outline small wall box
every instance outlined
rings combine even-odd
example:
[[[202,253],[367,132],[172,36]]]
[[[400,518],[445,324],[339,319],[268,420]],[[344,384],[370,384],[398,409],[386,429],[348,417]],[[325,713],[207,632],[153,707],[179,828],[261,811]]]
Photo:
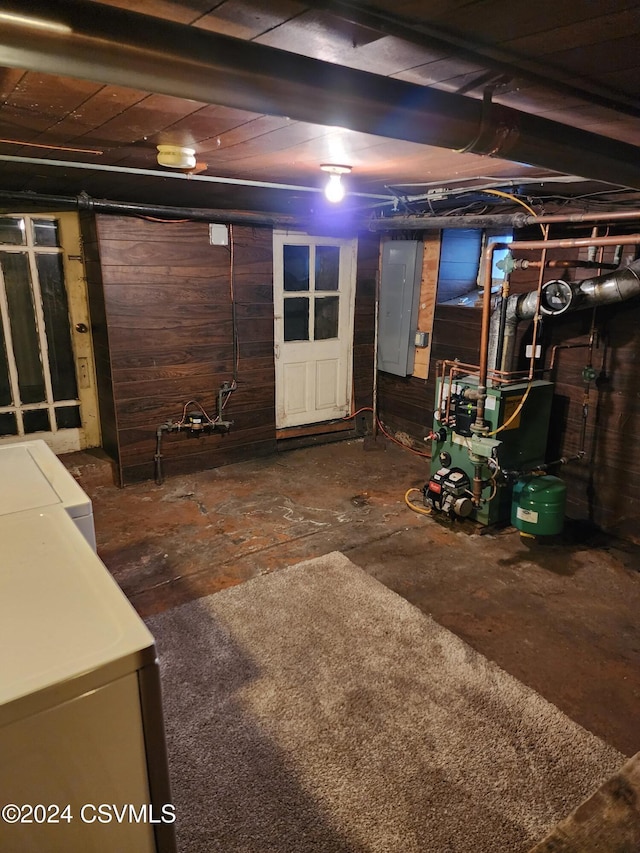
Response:
[[[227,246],[229,242],[228,228],[226,224],[209,223],[209,237],[211,245],[223,246]]]

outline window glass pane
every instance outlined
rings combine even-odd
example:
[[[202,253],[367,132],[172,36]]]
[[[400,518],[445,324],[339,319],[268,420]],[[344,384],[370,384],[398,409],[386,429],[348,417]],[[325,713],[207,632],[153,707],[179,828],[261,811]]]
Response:
[[[337,291],[339,282],[339,268],[340,248],[336,246],[316,246],[316,252],[315,275],[315,290],[327,291],[328,290]]]
[[[49,414],[47,409],[39,409],[41,410],[23,411],[23,421],[25,434],[28,434],[37,432],[50,431]]]
[[[315,298],[315,340],[324,340],[338,337],[339,296],[333,296],[329,297]]]
[[[23,403],[41,402],[46,400],[45,388],[30,280],[28,262],[25,254],[2,252],[0,258],[5,284],[9,312],[14,354],[18,373],[20,397]]]
[[[33,219],[34,242],[36,246],[56,247],[60,245],[58,237],[58,226],[56,220],[38,219]]]
[[[66,407],[59,407],[55,409],[56,422],[58,429],[64,429],[79,428],[81,425],[80,413],[79,406],[70,406]]]
[[[26,240],[25,235],[25,226],[23,218],[0,217],[0,243],[15,245],[25,245]]]
[[[284,341],[294,341],[309,340],[309,299],[306,297],[284,299]]]
[[[1,319],[0,322],[0,406],[7,406],[13,403],[9,377],[5,338]]]
[[[54,400],[68,400],[77,398],[77,389],[74,359],[71,342],[67,296],[64,281],[61,255],[56,254],[40,254],[36,257],[42,300],[48,349],[48,356]]]
[[[16,435],[18,434],[16,418],[15,414],[11,413],[0,413],[0,435],[4,436],[7,435]]]
[[[309,291],[309,246],[289,245],[284,245],[283,249],[284,269],[284,291]]]

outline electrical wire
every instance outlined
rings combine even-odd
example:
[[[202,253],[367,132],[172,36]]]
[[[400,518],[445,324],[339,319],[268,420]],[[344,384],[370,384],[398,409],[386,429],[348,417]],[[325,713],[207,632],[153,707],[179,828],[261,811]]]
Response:
[[[149,221],[161,223],[165,224],[169,224],[184,223],[192,221],[188,219],[168,219],[150,216],[150,215],[137,214],[137,218]]]
[[[380,430],[388,439],[402,448],[414,454],[424,458],[431,458],[431,454],[422,452],[410,447],[397,439],[385,430],[385,429],[379,418],[374,414],[377,425]],[[373,413],[373,407],[363,407],[353,413],[345,416],[341,419],[346,420],[354,418],[363,411],[369,411]]]
[[[190,405],[197,407],[204,416],[209,424],[214,425],[219,419],[218,415],[213,419],[211,418],[199,402],[195,400],[189,400],[184,404],[183,408],[182,417],[178,424],[179,426],[183,426],[186,422],[187,410]]]
[[[186,424],[187,414],[189,406],[194,406],[199,410],[206,420],[209,425],[214,426],[221,421],[219,412],[215,417],[211,417],[197,400],[191,399],[186,402],[183,407],[181,419],[176,423],[179,428]],[[221,411],[225,408],[230,398],[232,392],[236,390],[237,385],[234,379],[229,387],[223,390],[225,396],[220,406]]]
[[[409,508],[418,513],[426,515],[432,515],[432,510],[428,508],[422,507],[417,506],[409,500],[409,494],[413,492],[417,492],[421,494],[421,490],[416,488],[411,488],[407,490],[404,496],[405,503]]]
[[[537,214],[534,209],[517,196],[500,190],[492,189],[486,189],[481,192],[508,199],[524,207],[532,216],[537,217]],[[544,227],[540,224],[544,239],[545,235]]]
[[[497,493],[497,469],[490,477],[490,482],[492,489],[489,497],[485,499],[485,503],[491,502],[495,497]],[[487,484],[484,485],[483,488],[485,488]]]
[[[232,341],[233,351],[233,383],[237,384],[237,379],[239,363],[239,345],[237,315],[237,309],[235,297],[235,251],[234,228],[233,224],[229,224],[229,275],[230,295],[232,314],[232,331],[233,337]]]
[[[507,428],[515,419],[520,413],[530,393],[534,380],[532,379],[529,383],[526,390],[517,407],[511,415],[501,426],[490,432],[481,434],[485,437],[492,436],[497,434]]]

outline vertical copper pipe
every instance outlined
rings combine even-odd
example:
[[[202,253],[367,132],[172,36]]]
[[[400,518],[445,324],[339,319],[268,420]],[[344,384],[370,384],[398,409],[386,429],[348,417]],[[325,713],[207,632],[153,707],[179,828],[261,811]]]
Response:
[[[535,354],[540,317],[540,305],[542,288],[544,281],[544,273],[547,257],[547,248],[545,244],[541,253],[536,302],[536,309],[533,321],[532,348],[529,366],[528,377],[528,382],[533,379],[535,360]],[[545,235],[545,240],[548,240],[549,226],[546,225],[542,227]]]
[[[477,417],[473,427],[476,432],[481,432],[485,429],[484,416],[488,367],[489,330],[490,326],[491,302],[491,272],[493,260],[493,254],[496,249],[505,249],[540,250],[542,246],[545,251],[549,248],[576,248],[594,246],[603,246],[640,244],[640,234],[634,234],[623,236],[611,236],[596,238],[571,238],[540,241],[531,240],[523,241],[515,241],[510,244],[496,243],[489,243],[483,253],[482,258],[484,263],[483,284],[482,320],[479,361],[479,375]]]

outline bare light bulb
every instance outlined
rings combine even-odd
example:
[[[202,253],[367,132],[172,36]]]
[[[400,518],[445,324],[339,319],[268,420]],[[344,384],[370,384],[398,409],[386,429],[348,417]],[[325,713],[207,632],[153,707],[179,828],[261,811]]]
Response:
[[[341,180],[341,174],[330,174],[329,179],[324,191],[327,200],[333,203],[338,203],[342,201],[345,194],[345,190]]]
[[[341,180],[342,175],[349,174],[352,170],[351,166],[328,164],[324,164],[319,168],[328,173],[329,179],[324,190],[325,195],[328,201],[332,203],[338,203],[342,201],[345,195],[345,189]]]

